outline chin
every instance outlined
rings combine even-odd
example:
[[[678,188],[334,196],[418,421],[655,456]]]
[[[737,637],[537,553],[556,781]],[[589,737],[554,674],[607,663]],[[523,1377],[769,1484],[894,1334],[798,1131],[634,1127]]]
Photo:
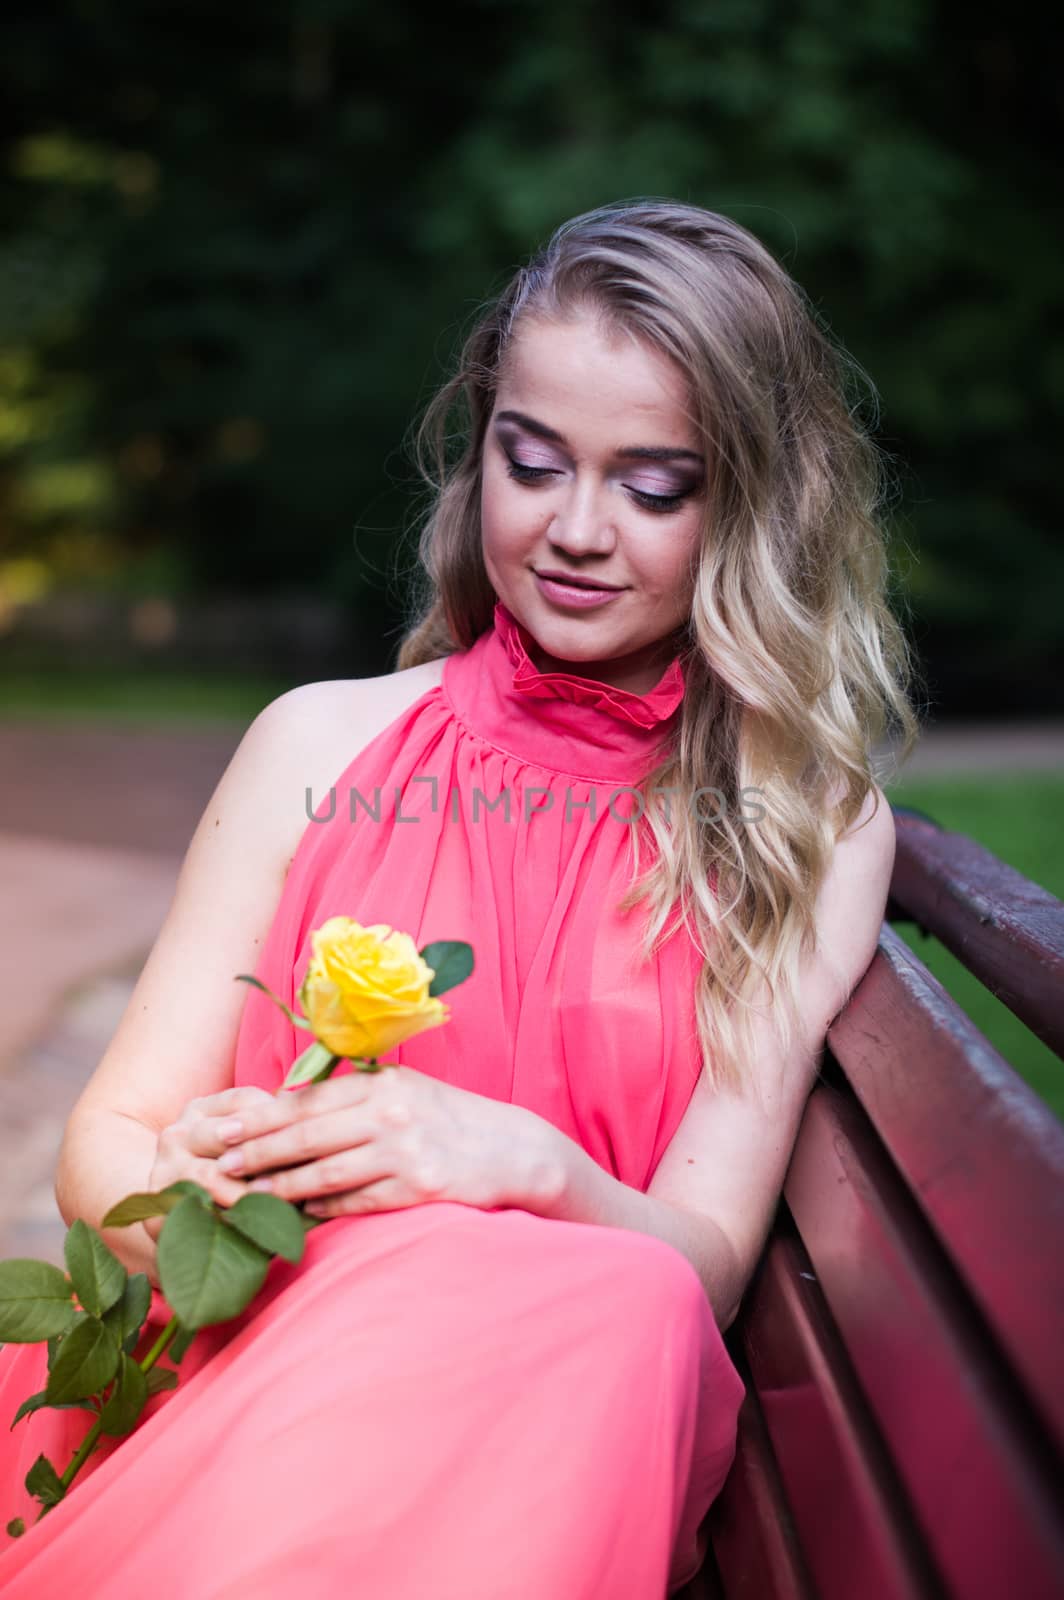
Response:
[[[626,657],[642,647],[640,642],[634,642],[579,618],[574,624],[567,624],[566,620],[549,617],[541,627],[538,619],[528,622],[521,618],[543,655],[580,665],[592,665]]]
[[[603,638],[616,632],[616,624],[606,625],[606,617],[589,612],[568,617],[553,611],[548,603],[537,596],[531,605],[514,614],[544,646],[549,648],[550,640],[564,641],[585,654],[601,646]]]

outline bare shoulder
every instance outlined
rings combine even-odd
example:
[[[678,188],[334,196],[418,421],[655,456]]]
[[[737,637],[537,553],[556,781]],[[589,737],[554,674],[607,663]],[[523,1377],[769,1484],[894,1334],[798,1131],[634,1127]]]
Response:
[[[329,738],[329,758],[346,752],[349,759],[413,703],[441,682],[447,657],[417,666],[374,677],[325,680],[301,685],[281,695],[266,708],[279,736],[284,728],[291,732],[299,725],[312,728],[315,738]]]
[[[446,657],[418,666],[375,677],[327,680],[301,685],[277,697],[259,715],[245,739],[253,738],[260,751],[258,763],[268,768],[269,780],[263,785],[259,773],[259,815],[291,859],[306,828],[310,809],[316,810],[343,770],[386,728],[441,681]]]
[[[317,801],[364,746],[440,680],[442,661],[377,678],[328,681],[300,686],[272,700],[250,724],[205,808],[184,857],[170,908],[115,1034],[73,1112],[71,1119],[100,1110],[126,1115],[157,1131],[173,1120],[191,1098],[215,1093],[232,1085],[239,1027],[248,990],[233,977],[254,971],[277,910],[292,857],[307,826],[306,788],[310,785]]]

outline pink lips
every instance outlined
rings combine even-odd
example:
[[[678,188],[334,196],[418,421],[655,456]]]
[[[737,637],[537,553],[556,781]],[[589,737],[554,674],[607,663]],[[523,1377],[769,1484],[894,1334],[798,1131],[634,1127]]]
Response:
[[[585,587],[549,578],[536,572],[536,580],[541,592],[548,599],[567,608],[576,609],[585,609],[600,606],[616,598],[624,590]]]

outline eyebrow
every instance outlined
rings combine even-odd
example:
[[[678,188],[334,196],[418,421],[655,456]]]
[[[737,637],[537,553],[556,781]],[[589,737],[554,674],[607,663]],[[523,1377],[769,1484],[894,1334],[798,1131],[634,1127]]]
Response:
[[[697,452],[684,448],[631,446],[619,449],[615,453],[618,458],[658,461],[689,460],[704,466],[704,458]],[[510,410],[505,410],[497,413],[496,422],[513,422],[535,435],[549,441],[568,447],[567,442],[562,434],[526,414]]]

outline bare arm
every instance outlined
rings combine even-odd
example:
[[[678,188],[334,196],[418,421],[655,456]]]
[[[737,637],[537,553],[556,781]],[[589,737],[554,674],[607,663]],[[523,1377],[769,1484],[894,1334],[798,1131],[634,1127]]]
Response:
[[[185,855],[172,904],[112,1040],[67,1121],[56,1170],[55,1197],[65,1222],[80,1216],[96,1228],[109,1208],[126,1194],[148,1188],[162,1130],[175,1122],[192,1099],[220,1094],[232,1085],[237,1033],[250,988],[233,980],[238,972],[254,972],[280,897],[290,857],[306,825],[305,789],[314,788],[316,804],[344,762],[335,754],[338,694],[345,691],[349,731],[351,685],[321,683],[293,690],[271,703],[251,724],[204,812]],[[155,1241],[143,1224],[105,1231],[105,1240],[126,1265],[155,1279]],[[207,1179],[205,1171],[188,1172],[228,1204],[244,1189],[229,1178]]]
[[[746,1271],[723,1228],[708,1213],[699,1214],[636,1189],[611,1176],[576,1142],[552,1129],[549,1133],[565,1140],[554,1199],[545,1204],[525,1204],[544,1215],[629,1229],[653,1235],[672,1245],[692,1263],[702,1282],[718,1325],[724,1330],[734,1318],[745,1285]]]
[[[880,805],[872,817],[873,794],[851,831],[839,841],[817,902],[818,949],[809,957],[801,983],[801,1027],[792,1058],[784,1061],[767,1017],[754,1030],[759,1046],[751,1069],[760,1094],[714,1091],[705,1072],[645,1194],[612,1177],[572,1140],[549,1129],[560,1155],[552,1199],[528,1205],[549,1215],[630,1228],[658,1236],[677,1248],[695,1265],[722,1330],[733,1321],[770,1229],[808,1095],[821,1061],[827,1030],[874,957],[888,895],[895,850],[894,820],[885,797],[877,790]]]
[[[129,1193],[146,1190],[156,1151],[158,1134],[133,1117],[103,1108],[88,1108],[68,1121],[57,1170],[55,1191],[58,1208],[68,1226],[79,1215],[95,1227],[110,1208]],[[141,1223],[125,1228],[104,1230],[104,1240],[130,1271],[144,1271],[158,1287],[154,1240]]]

